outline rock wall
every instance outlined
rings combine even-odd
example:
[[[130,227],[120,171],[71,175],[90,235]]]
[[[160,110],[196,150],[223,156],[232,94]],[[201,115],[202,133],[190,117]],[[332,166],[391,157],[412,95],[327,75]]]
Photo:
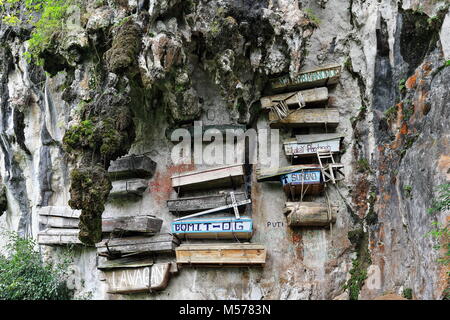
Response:
[[[328,190],[330,201],[339,206],[336,224],[331,229],[289,228],[282,212],[287,198],[278,184],[258,183],[253,170],[251,175],[252,215],[256,231],[251,241],[266,245],[268,256],[265,268],[182,268],[164,291],[149,294],[109,295],[97,265],[95,247],[76,247],[70,284],[80,296],[90,292],[95,299],[348,299],[354,291],[343,288],[347,281],[365,272],[369,275],[357,297],[368,300],[387,293],[401,294],[405,288],[411,288],[415,299],[441,299],[448,284],[445,267],[438,263],[433,240],[426,236],[435,221],[448,222],[448,211],[434,216],[426,213],[436,195],[435,187],[450,180],[449,107],[450,68],[443,66],[450,57],[450,14],[447,1],[358,1],[229,0],[203,1],[154,0],[140,1],[109,1],[83,3],[79,29],[70,31],[60,39],[56,48],[45,57],[44,68],[29,64],[23,55],[29,30],[2,24],[0,28],[0,183],[5,185],[6,201],[0,189],[0,226],[35,238],[39,230],[38,209],[47,206],[65,206],[77,195],[70,172],[96,165],[106,170],[111,160],[126,154],[146,154],[157,163],[156,171],[141,201],[106,201],[103,217],[145,215],[152,214],[164,220],[162,232],[169,232],[173,215],[168,211],[166,200],[176,198],[169,177],[175,173],[199,169],[203,166],[176,166],[171,159],[172,144],[166,136],[170,130],[200,119],[205,124],[245,124],[248,128],[269,129],[269,122],[259,103],[270,78],[285,74],[293,76],[304,70],[334,63],[344,67],[339,84],[330,90],[330,106],[337,107],[341,118],[337,131],[345,136],[345,151],[341,157],[347,177],[339,185]],[[100,137],[92,146],[87,140],[67,140],[69,130],[90,118]],[[54,260],[64,248],[41,246],[42,253]],[[280,139],[291,138],[292,131],[280,130]],[[280,149],[280,166],[289,164]],[[4,202],[7,206],[6,214],[1,215]]]

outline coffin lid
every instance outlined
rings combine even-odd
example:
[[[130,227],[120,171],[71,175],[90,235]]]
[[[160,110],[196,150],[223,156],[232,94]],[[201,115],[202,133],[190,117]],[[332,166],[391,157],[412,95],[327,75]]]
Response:
[[[336,133],[332,133],[330,134],[317,134],[301,135],[297,135],[295,139],[293,139],[285,140],[284,144],[309,143],[319,142],[332,140],[345,138],[345,134]]]

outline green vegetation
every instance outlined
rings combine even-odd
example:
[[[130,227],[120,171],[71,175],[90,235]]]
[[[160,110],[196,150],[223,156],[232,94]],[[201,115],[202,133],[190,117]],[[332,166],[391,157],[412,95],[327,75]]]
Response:
[[[357,161],[357,166],[358,172],[362,173],[369,172],[371,171],[369,162],[366,158],[362,158]]]
[[[407,198],[411,198],[412,194],[412,191],[413,189],[411,185],[405,185],[403,188],[404,192],[405,190],[405,195]]]
[[[305,11],[306,16],[311,23],[317,27],[320,25],[321,21],[314,13],[312,9],[310,8],[306,8]]]
[[[33,240],[22,238],[15,233],[7,233],[8,238],[8,242],[6,246],[7,256],[0,255],[0,300],[67,300],[72,298],[72,294],[66,285],[67,273],[70,259],[66,257],[61,263],[54,265],[43,262],[40,253],[35,249],[36,245]]]
[[[384,111],[384,116],[387,121],[391,121],[396,119],[397,115],[397,107],[395,106],[393,106]]]
[[[70,5],[74,4],[74,0],[0,0],[0,16],[3,23],[15,27],[23,27],[30,26],[34,28],[28,41],[30,50],[23,55],[31,62],[32,60],[39,65],[43,65],[42,53],[54,46],[54,37],[63,32],[65,28],[65,19],[67,10]],[[26,10],[20,11],[21,7]]]
[[[399,88],[400,92],[403,92],[406,88],[405,83],[406,85],[406,79],[401,79],[399,82]]]
[[[413,292],[411,288],[405,288],[402,293],[402,296],[407,299],[410,300],[413,298]]]
[[[438,194],[437,198],[433,201],[432,206],[429,210],[428,208],[428,213],[431,214],[437,213],[442,211],[447,210],[450,208],[450,183],[446,183],[438,186],[437,189]]]
[[[344,289],[348,289],[349,291],[350,296],[350,300],[358,300],[359,293],[364,283],[364,282],[367,278],[367,271],[365,268],[361,268],[360,262],[357,258],[352,261],[352,268],[350,271],[351,278],[348,281],[344,287]]]

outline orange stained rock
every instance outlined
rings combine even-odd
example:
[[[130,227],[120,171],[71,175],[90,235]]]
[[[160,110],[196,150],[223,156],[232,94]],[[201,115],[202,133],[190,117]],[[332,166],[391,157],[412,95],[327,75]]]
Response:
[[[447,181],[450,181],[450,156],[448,155],[441,155],[438,161],[438,170],[445,175],[446,175]]]
[[[417,76],[415,73],[414,75],[409,78],[408,79],[405,84],[406,88],[411,89],[415,87],[416,86]]]

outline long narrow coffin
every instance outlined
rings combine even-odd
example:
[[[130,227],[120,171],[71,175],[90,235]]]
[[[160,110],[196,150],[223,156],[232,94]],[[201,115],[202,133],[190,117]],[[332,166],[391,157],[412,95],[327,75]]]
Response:
[[[174,200],[168,200],[167,203],[170,212],[177,214],[184,214],[193,213],[201,211],[220,207],[228,205],[232,203],[230,194],[224,193],[225,194],[203,196],[197,197],[191,197],[181,198]],[[245,192],[235,192],[236,201],[239,202],[245,201],[247,198]],[[242,205],[240,208],[244,208]]]
[[[59,217],[40,215],[39,218],[39,223],[44,225],[48,227],[55,228],[77,229],[80,221],[76,218],[71,218]]]
[[[142,155],[133,155],[124,157],[112,162],[108,170],[108,174],[112,180],[117,180],[137,178],[150,178],[153,176],[156,169],[156,164],[153,160],[146,156]]]
[[[113,257],[128,255],[133,255],[149,253],[156,253],[173,252],[179,244],[179,240],[171,234],[160,234],[152,237],[132,237],[120,238],[104,239],[103,241],[96,245],[98,254],[102,256]]]
[[[203,219],[195,219],[178,221],[172,222],[172,233],[181,239],[245,239],[247,240],[251,238],[253,233],[253,224],[252,219],[243,217],[239,219],[231,218]]]
[[[105,274],[107,286],[107,292],[114,294],[124,294],[139,293],[163,290],[167,287],[170,276],[170,263],[160,263],[150,266],[138,268],[116,269],[110,271],[106,271]]]
[[[261,105],[263,109],[269,109],[276,105],[281,101],[283,101],[289,106],[299,106],[299,101],[303,101],[307,105],[313,103],[317,103],[324,102],[328,101],[328,87],[322,87],[313,89],[286,93],[269,96],[261,98]]]
[[[256,169],[257,181],[259,182],[276,181],[280,181],[282,176],[292,173],[311,170],[320,170],[320,165],[316,164],[310,164],[308,165],[297,165],[278,168],[272,169],[271,168],[267,169],[259,169],[261,168]]]
[[[50,228],[38,233],[37,242],[42,245],[59,245],[78,244],[82,244],[78,237],[79,229],[64,229]]]
[[[266,261],[266,250],[263,245],[246,243],[247,244],[184,244],[177,248],[176,251],[177,264],[193,266],[193,265],[216,266],[263,266]]]
[[[341,68],[338,64],[326,67],[309,70],[301,73],[297,76],[291,79],[289,75],[288,75],[273,79],[270,81],[271,87],[273,92],[277,92],[290,91],[297,89],[302,89],[311,88],[330,85],[337,84],[339,80],[341,73]]]
[[[116,197],[135,196],[139,197],[143,195],[144,191],[148,188],[148,181],[144,179],[133,179],[131,180],[121,180],[112,182],[112,188],[110,192],[110,197]]]
[[[291,139],[284,142],[284,148],[286,156],[291,157],[300,157],[316,155],[318,151],[329,151],[333,153],[340,153],[340,142],[344,136],[341,134],[312,134],[310,135],[300,135],[295,138],[297,139]]]
[[[243,184],[244,180],[244,168],[242,164],[238,164],[240,165],[224,166],[204,170],[189,172],[172,176],[172,185],[175,190],[185,191],[188,190],[198,190],[225,187],[230,187],[234,186],[237,187]]]
[[[304,170],[299,172],[291,173],[281,176],[281,181],[283,185],[283,190],[287,196],[295,197],[305,195],[317,195],[321,194],[324,190],[324,185],[320,168],[313,170]]]
[[[102,219],[102,233],[115,233],[128,234],[133,233],[154,234],[158,233],[160,230],[163,222],[164,221],[153,216],[134,216],[130,217],[123,217]]]
[[[45,207],[40,207],[38,211],[40,216],[48,216],[57,217],[72,218],[77,219],[79,218],[81,214],[81,210],[75,210],[67,206],[47,206]]]
[[[338,206],[332,205],[328,206],[327,204],[323,203],[301,202],[287,202],[284,212],[287,215],[288,225],[292,227],[305,227],[328,226],[333,223],[335,223],[337,218]]]
[[[335,127],[339,125],[340,119],[338,109],[334,108],[314,108],[310,109],[299,109],[289,114],[287,118],[281,119],[278,118],[272,110],[269,114],[270,127],[274,128],[291,127],[315,126],[322,125],[326,125],[330,127]]]
[[[154,258],[147,256],[134,256],[126,257],[115,259],[109,259],[103,256],[97,256],[97,268],[100,270],[107,270],[125,268],[138,268],[152,266],[154,263]]]

